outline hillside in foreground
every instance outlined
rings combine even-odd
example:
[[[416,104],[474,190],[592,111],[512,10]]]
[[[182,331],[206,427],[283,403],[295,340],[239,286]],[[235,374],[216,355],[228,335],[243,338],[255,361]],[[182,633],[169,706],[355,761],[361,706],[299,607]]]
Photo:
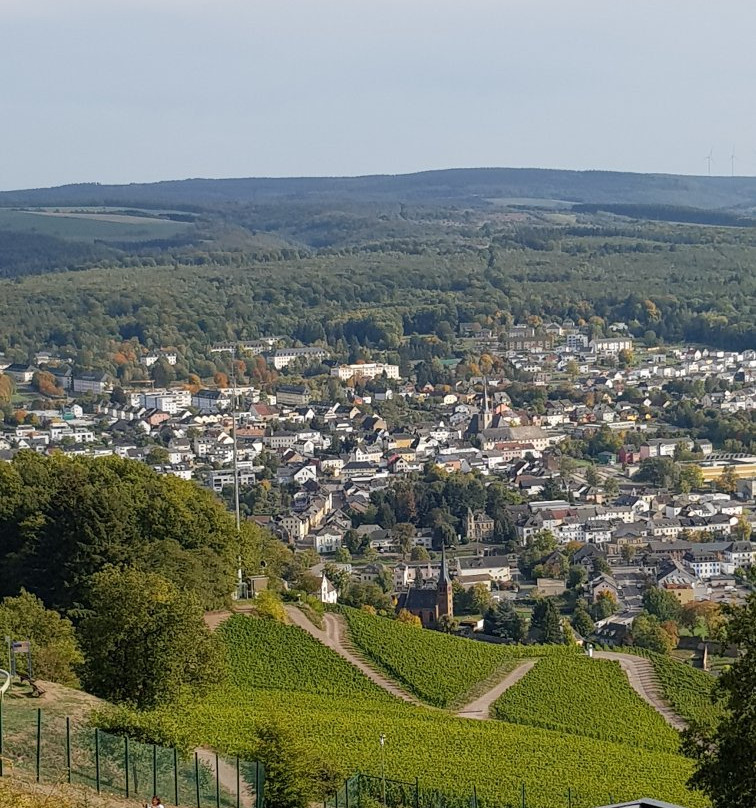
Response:
[[[258,728],[272,722],[292,732],[322,761],[345,776],[356,770],[378,772],[378,737],[386,733],[386,770],[389,777],[413,780],[418,777],[422,786],[439,788],[466,801],[475,785],[478,795],[499,806],[517,799],[524,782],[531,808],[545,808],[562,803],[568,786],[581,805],[595,805],[647,795],[694,808],[707,802],[684,786],[692,765],[676,753],[674,739],[661,740],[655,750],[639,745],[625,732],[614,732],[610,718],[601,729],[603,739],[533,726],[532,722],[465,720],[438,709],[415,707],[389,697],[342,659],[297,628],[236,616],[221,627],[230,663],[230,680],[202,700],[185,702],[180,708],[139,716],[138,723],[159,726],[162,731],[234,754],[253,756],[252,740]],[[585,697],[595,699],[595,715],[600,717],[603,694],[592,687]],[[650,727],[644,705],[627,700],[628,705]]]

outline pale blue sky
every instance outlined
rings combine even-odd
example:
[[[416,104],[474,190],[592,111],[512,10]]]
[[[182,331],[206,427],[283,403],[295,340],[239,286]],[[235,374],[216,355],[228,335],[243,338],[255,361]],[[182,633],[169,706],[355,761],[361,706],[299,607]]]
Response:
[[[0,0],[0,189],[83,181],[124,182],[173,178],[394,173],[459,166],[527,166],[706,174],[706,154],[713,148],[713,173],[728,174],[734,145],[737,173],[756,174],[756,3],[747,0],[503,0],[53,0]]]

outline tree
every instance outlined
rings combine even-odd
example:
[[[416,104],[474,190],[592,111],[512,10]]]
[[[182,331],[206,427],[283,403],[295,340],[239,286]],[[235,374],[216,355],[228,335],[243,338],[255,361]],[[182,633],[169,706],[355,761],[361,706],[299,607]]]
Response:
[[[437,624],[437,629],[444,633],[451,634],[457,629],[457,622],[454,618],[447,614],[444,614],[439,617]]]
[[[584,567],[580,565],[573,565],[569,567],[567,582],[568,588],[576,590],[578,589],[582,589],[583,584],[587,581],[587,573]]]
[[[334,555],[334,559],[337,563],[346,564],[351,563],[352,557],[350,551],[346,547],[342,546],[337,548]]]
[[[410,555],[410,559],[413,561],[426,561],[430,560],[430,556],[426,548],[422,546],[417,545],[412,548]]]
[[[716,480],[716,486],[719,491],[733,495],[737,489],[737,479],[738,479],[733,466],[727,466]]]
[[[662,654],[669,654],[676,644],[671,635],[662,625],[658,618],[643,612],[634,619],[631,628],[633,644]]]
[[[592,464],[586,468],[585,475],[586,481],[588,485],[592,487],[596,487],[600,485],[601,479],[595,466]]]
[[[514,642],[521,642],[525,635],[525,625],[523,619],[508,600],[502,600],[488,609],[484,616],[484,633],[510,640]]]
[[[4,598],[0,604],[0,636],[7,636],[14,640],[31,640],[33,672],[35,677],[60,683],[69,686],[78,686],[78,679],[75,670],[83,661],[71,622],[54,611],[46,609],[40,599],[22,589],[20,596]],[[26,670],[25,656],[18,659],[20,669]]]
[[[80,623],[79,636],[86,661],[82,682],[96,695],[117,702],[129,702],[140,708],[147,708],[172,701],[186,686],[200,689],[220,679],[224,668],[223,657],[216,638],[205,625],[202,607],[194,594],[180,589],[159,575],[132,568],[109,567],[91,578],[91,614]]]
[[[283,725],[271,721],[258,728],[253,746],[255,757],[265,766],[265,804],[271,808],[304,808],[316,802],[321,802],[338,787],[346,773],[328,769],[321,761],[316,759],[302,737]]]
[[[162,465],[167,463],[169,458],[169,453],[167,449],[161,446],[152,446],[147,455],[146,460],[149,465]]]
[[[704,479],[701,467],[695,464],[687,464],[680,467],[679,482],[679,488],[682,493],[687,493],[692,490],[698,489],[704,487]]]
[[[675,621],[680,619],[682,612],[682,608],[678,600],[673,593],[663,588],[652,586],[645,590],[643,596],[643,605],[645,610],[650,614],[656,617],[662,622],[671,620]]]
[[[594,630],[594,623],[590,616],[586,605],[583,600],[578,600],[571,622],[574,629],[584,638],[590,636]]]
[[[684,734],[683,751],[696,761],[696,769],[690,781],[692,786],[703,791],[711,801],[714,808],[752,808],[756,803],[756,767],[752,764],[756,758],[756,594],[752,593],[743,606],[725,606],[729,622],[727,628],[728,641],[739,646],[741,653],[737,660],[721,674],[715,692],[715,698],[723,700],[727,711],[715,728],[695,724]]]
[[[536,600],[531,619],[531,629],[539,642],[546,644],[563,644],[563,639],[560,615],[553,600],[548,598]]]
[[[620,550],[620,554],[623,560],[626,564],[630,563],[634,557],[636,553],[636,548],[632,545],[627,544],[623,544]]]
[[[475,583],[470,591],[470,603],[473,614],[483,614],[493,605],[493,597],[489,588],[484,583]]]
[[[403,522],[405,523],[397,523],[392,530],[392,534],[401,552],[405,555],[410,553],[416,532],[414,524]]]
[[[712,601],[693,601],[684,605],[680,617],[681,624],[704,639],[711,638],[715,639],[720,638],[725,627],[725,618],[720,605]]]
[[[280,597],[276,593],[271,590],[263,590],[254,599],[253,611],[256,617],[282,623],[286,622],[286,612]]]
[[[593,618],[597,621],[605,619],[614,613],[617,608],[617,601],[611,592],[606,591],[599,593],[591,608]]]
[[[617,496],[619,492],[619,486],[616,479],[613,477],[608,477],[604,479],[603,485],[604,491],[608,498],[613,498]]]
[[[752,527],[750,522],[745,514],[741,513],[738,518],[736,525],[733,526],[732,531],[733,537],[738,541],[749,541],[752,533]]]
[[[397,621],[413,627],[422,628],[422,622],[418,616],[414,615],[406,609],[401,609],[396,617]]]

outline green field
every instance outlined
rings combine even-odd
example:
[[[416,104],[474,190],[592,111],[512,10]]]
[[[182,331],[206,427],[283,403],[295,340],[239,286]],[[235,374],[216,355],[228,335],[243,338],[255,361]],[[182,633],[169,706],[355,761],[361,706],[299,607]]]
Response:
[[[381,670],[428,704],[443,708],[458,706],[469,700],[481,681],[501,679],[518,665],[522,659],[554,653],[561,654],[577,650],[556,646],[510,646],[490,644],[430,631],[424,631],[386,618],[376,617],[354,609],[345,608],[341,611],[347,622],[350,638],[357,649]]]
[[[224,753],[254,756],[254,731],[272,720],[302,738],[320,759],[344,775],[357,770],[375,774],[380,770],[378,737],[385,732],[386,773],[390,777],[413,780],[418,777],[422,786],[440,789],[467,801],[475,784],[478,796],[493,807],[519,803],[521,785],[525,783],[529,808],[554,808],[566,804],[567,788],[571,789],[572,805],[584,808],[648,795],[691,808],[707,805],[704,798],[687,790],[684,784],[692,769],[690,762],[674,753],[502,721],[475,721],[456,718],[439,709],[415,707],[390,697],[301,630],[237,615],[219,629],[227,644],[231,669],[229,680],[202,699],[188,699],[177,707],[139,716],[140,725],[158,727],[166,735],[217,748]],[[605,720],[607,735],[611,728]]]
[[[494,705],[493,711],[497,718],[514,723],[531,725],[580,735],[668,752],[677,752],[680,737],[661,716],[635,693],[617,662],[589,658],[584,656],[544,658],[516,685],[505,692]]]
[[[172,238],[188,229],[188,223],[152,217],[108,212],[83,212],[43,210],[32,211],[8,209],[0,209],[0,230],[33,233],[76,241],[84,241],[139,242]]]

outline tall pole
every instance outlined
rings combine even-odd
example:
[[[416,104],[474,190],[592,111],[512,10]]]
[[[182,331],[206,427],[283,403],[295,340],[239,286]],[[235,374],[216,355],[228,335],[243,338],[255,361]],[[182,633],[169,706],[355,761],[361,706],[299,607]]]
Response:
[[[382,790],[382,801],[384,808],[386,808],[386,789],[385,766],[385,756],[384,752],[385,738],[385,734],[381,733],[379,738],[381,753],[381,768]]]
[[[242,594],[241,542],[240,519],[239,488],[238,456],[237,437],[237,400],[236,367],[235,359],[236,355],[236,345],[232,349],[232,393],[233,397],[232,406],[232,428],[233,450],[234,495],[235,513],[238,546],[239,548],[237,572],[238,595]]]

